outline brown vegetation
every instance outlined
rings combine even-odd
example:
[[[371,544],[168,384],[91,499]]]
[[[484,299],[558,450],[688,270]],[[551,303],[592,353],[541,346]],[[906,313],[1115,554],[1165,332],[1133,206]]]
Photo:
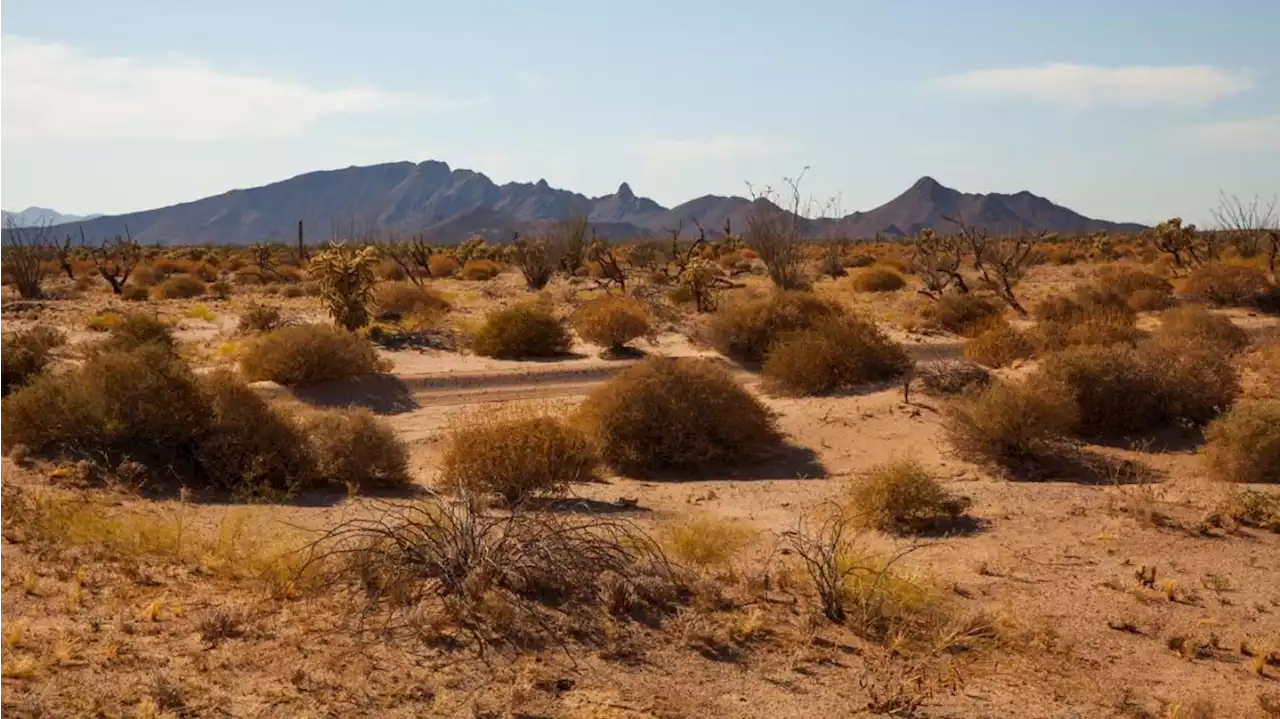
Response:
[[[1205,432],[1207,441],[1204,451],[1205,464],[1211,476],[1222,481],[1254,483],[1280,483],[1280,399],[1243,400],[1221,417],[1210,423]]]
[[[615,354],[620,353],[628,342],[648,334],[650,330],[648,315],[643,305],[636,299],[606,295],[590,301],[573,315],[572,322],[574,329],[584,340],[603,347]]]
[[[820,299],[809,293],[798,291],[776,291],[765,298],[739,298],[724,304],[712,317],[708,327],[709,340],[716,349],[726,356],[742,362],[758,363],[763,361],[770,347],[785,334],[813,327],[821,319],[842,314],[842,309],[834,303]]]
[[[848,281],[849,286],[856,292],[890,292],[899,290],[906,286],[906,279],[897,271],[887,266],[872,266],[861,269],[854,273]]]
[[[912,364],[903,347],[892,340],[871,320],[853,315],[841,314],[818,318],[810,327],[781,334],[768,350],[762,373],[775,389],[784,393],[798,395],[814,395],[855,388],[870,383],[896,378],[908,371]]]
[[[964,345],[962,350],[965,358],[986,366],[996,368],[1007,366],[1015,361],[1030,358],[1034,351],[1034,346],[1022,331],[1015,328],[1007,321],[997,318],[982,324],[980,329]]]
[[[13,390],[26,384],[45,370],[52,360],[53,351],[64,344],[66,340],[65,335],[54,328],[43,326],[37,326],[30,329],[3,333],[3,350],[0,354],[2,360],[3,394],[7,395]]]
[[[329,325],[305,324],[279,328],[255,338],[248,343],[239,360],[241,371],[249,381],[267,380],[286,385],[303,385],[358,376],[378,372],[381,368],[376,351],[368,341],[359,335]]]
[[[916,460],[902,459],[878,464],[861,473],[849,489],[847,510],[856,524],[888,532],[910,534],[944,529],[962,515],[969,506],[969,500],[949,493],[928,470]]]
[[[534,304],[525,304],[514,307],[493,311],[487,316],[483,325],[471,340],[470,347],[478,355],[503,359],[542,358],[559,356],[567,352],[572,340],[560,322],[548,311]]]

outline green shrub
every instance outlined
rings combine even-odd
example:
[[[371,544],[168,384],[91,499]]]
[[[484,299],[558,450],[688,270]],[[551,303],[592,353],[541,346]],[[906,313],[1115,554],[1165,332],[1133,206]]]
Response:
[[[571,338],[559,321],[549,311],[531,304],[493,311],[487,316],[484,324],[471,341],[471,349],[478,355],[504,359],[515,359],[559,356],[567,352],[571,344]]]
[[[1000,464],[1016,463],[1042,455],[1072,433],[1079,421],[1079,410],[1069,390],[1060,383],[998,381],[967,392],[948,406],[944,414],[944,430],[951,444],[962,457],[975,461],[988,461]]]
[[[922,306],[919,312],[918,322],[927,329],[949,332],[966,336],[990,318],[1000,314],[1002,310],[1001,305],[990,298],[970,293],[965,294],[951,293],[943,296]]]
[[[551,416],[521,406],[496,414],[489,410],[459,416],[447,430],[441,467],[440,482],[449,490],[499,495],[512,505],[535,495],[564,493],[572,483],[591,480],[598,462],[597,456],[584,434]]]
[[[185,299],[203,296],[207,291],[205,283],[198,278],[188,274],[180,274],[170,277],[160,284],[153,288],[152,292],[156,299]]]
[[[1208,425],[1205,434],[1207,440],[1204,450],[1204,460],[1210,475],[1217,480],[1250,483],[1280,483],[1280,399],[1269,398],[1242,401],[1225,414]]]
[[[851,389],[869,383],[887,380],[903,375],[912,365],[903,347],[892,340],[870,320],[850,315],[838,315],[818,319],[812,327],[782,334],[768,351],[762,373],[776,390],[793,395],[813,395]]]
[[[249,381],[269,380],[286,385],[302,385],[375,373],[382,369],[376,350],[365,338],[330,325],[305,324],[280,328],[255,338],[249,342],[240,357],[240,369]]]
[[[1271,289],[1271,284],[1265,272],[1260,268],[1250,265],[1211,263],[1199,267],[1192,271],[1185,281],[1182,288],[1183,292],[1192,298],[1220,306],[1244,306],[1250,304],[1257,296],[1267,294]]]
[[[648,315],[643,305],[635,299],[606,295],[590,301],[573,315],[572,322],[575,330],[584,340],[603,347],[616,354],[621,351],[628,342],[645,335],[650,331]]]
[[[764,458],[778,447],[780,440],[773,415],[759,400],[737,384],[729,373],[712,362],[700,359],[651,357],[624,370],[589,395],[578,411],[574,422],[586,432],[605,461],[624,471],[675,468],[697,468],[715,464],[738,464]]]
[[[1185,340],[1200,344],[1216,346],[1230,352],[1241,351],[1249,345],[1249,334],[1225,316],[1211,313],[1202,307],[1192,305],[1166,310],[1160,317],[1161,325],[1153,336],[1158,339],[1172,341]]]
[[[1025,334],[1003,319],[998,318],[989,321],[969,340],[963,346],[962,351],[965,358],[983,365],[996,368],[1003,367],[1015,361],[1031,357],[1035,348]]]
[[[969,500],[949,493],[924,466],[916,460],[905,459],[887,462],[876,465],[860,474],[851,487],[848,496],[848,511],[856,526],[863,526],[893,533],[909,534],[925,532],[945,527],[961,516],[969,506]]]
[[[848,281],[849,286],[856,292],[890,292],[899,290],[906,286],[906,280],[899,272],[890,267],[878,265],[861,269],[853,274]]]
[[[52,327],[37,326],[30,329],[3,333],[3,350],[0,354],[2,361],[2,372],[3,394],[7,395],[14,389],[26,384],[36,376],[43,372],[50,363],[55,349],[66,343],[66,336]]]
[[[795,291],[776,291],[765,298],[740,299],[726,303],[712,316],[708,329],[710,343],[724,355],[741,362],[762,363],[770,347],[783,335],[815,326],[819,319],[843,314],[842,308],[833,302],[825,301],[807,292]]]

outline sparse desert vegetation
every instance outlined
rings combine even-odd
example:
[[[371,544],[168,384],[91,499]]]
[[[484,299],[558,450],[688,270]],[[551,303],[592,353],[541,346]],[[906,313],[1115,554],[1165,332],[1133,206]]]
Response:
[[[735,236],[702,231],[654,240],[608,241],[569,221],[515,244],[480,238],[437,246],[418,236],[329,246],[162,247],[110,242],[42,256],[4,255],[4,710],[17,716],[424,715],[615,717],[884,715],[889,716],[1251,716],[1280,674],[1280,589],[1270,557],[1280,551],[1277,319],[1260,308],[1275,285],[1263,250],[1239,257],[1168,225],[1160,235],[1002,238],[933,232],[899,241],[809,241],[769,214]]]

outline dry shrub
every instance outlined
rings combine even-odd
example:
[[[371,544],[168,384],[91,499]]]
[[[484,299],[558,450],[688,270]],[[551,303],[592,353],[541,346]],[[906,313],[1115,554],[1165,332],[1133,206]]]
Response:
[[[1097,285],[1100,290],[1118,295],[1133,311],[1141,311],[1166,307],[1172,303],[1173,286],[1167,279],[1146,270],[1129,265],[1104,266],[1099,272]]]
[[[168,351],[175,351],[177,343],[170,326],[155,315],[142,312],[131,312],[118,316],[108,329],[109,337],[98,347],[105,351],[125,351],[152,345],[160,347]]]
[[[811,327],[782,334],[768,351],[762,373],[776,390],[793,395],[813,395],[854,388],[865,384],[899,377],[909,370],[912,363],[903,347],[892,340],[869,319],[841,314],[818,319]]]
[[[130,282],[135,285],[143,287],[149,287],[155,284],[159,279],[156,274],[146,265],[137,265],[130,275]]]
[[[760,363],[770,348],[784,334],[813,327],[820,318],[833,317],[843,313],[842,308],[835,303],[823,300],[807,292],[795,291],[777,291],[764,298],[739,299],[725,304],[712,317],[708,329],[709,340],[716,349],[726,356],[742,362]]]
[[[1149,289],[1139,289],[1130,294],[1126,302],[1127,307],[1135,312],[1143,312],[1158,311],[1173,306],[1175,302],[1172,295]]]
[[[1215,523],[1221,523],[1221,518],[1227,518],[1240,525],[1273,531],[1280,534],[1280,496],[1276,496],[1260,490],[1246,489],[1242,490],[1233,490],[1211,513],[1216,519]],[[1232,476],[1226,476],[1229,481]]]
[[[152,293],[155,299],[185,299],[203,296],[206,292],[206,284],[198,278],[188,274],[180,274],[170,277],[152,289]]]
[[[451,309],[450,302],[437,292],[425,287],[408,282],[391,282],[379,284],[374,290],[374,303],[378,311],[377,319],[388,321],[398,321],[408,318],[431,319]]]
[[[40,326],[36,326],[30,329],[3,333],[3,350],[0,354],[2,362],[2,372],[3,394],[8,395],[13,389],[25,385],[32,379],[43,372],[52,360],[53,351],[67,342],[65,335],[55,328]]]
[[[129,284],[122,288],[121,295],[121,299],[132,302],[141,302],[149,300],[151,295],[147,287],[139,284]]]
[[[1219,349],[1151,341],[1134,348],[1125,345],[1075,347],[1047,356],[1035,372],[1033,385],[1066,385],[1080,412],[1079,432],[1088,436],[1111,437],[1143,432],[1176,422],[1204,424],[1230,406],[1240,391],[1239,379],[1228,355]]]
[[[208,287],[209,295],[215,299],[228,299],[232,294],[232,288],[229,282],[221,280],[217,280],[210,283]]]
[[[454,256],[446,254],[437,253],[430,256],[428,262],[428,266],[432,276],[442,278],[447,278],[455,276],[460,269],[460,265]]]
[[[757,533],[743,523],[709,516],[699,515],[672,521],[660,528],[658,535],[663,545],[674,559],[684,564],[703,569],[725,567],[748,547],[757,540]]]
[[[884,267],[903,275],[911,273],[911,265],[910,261],[896,254],[886,254],[876,258],[876,264]]]
[[[1186,278],[1181,289],[1187,295],[1195,299],[1220,306],[1242,306],[1250,304],[1256,297],[1267,294],[1272,286],[1265,272],[1258,267],[1251,265],[1219,263],[1212,263],[1198,267]]]
[[[382,260],[376,267],[374,271],[377,278],[382,281],[402,281],[408,279],[408,275],[405,270],[401,265],[390,259]]]
[[[1199,306],[1189,305],[1165,311],[1160,317],[1161,325],[1154,335],[1156,339],[1174,342],[1182,340],[1219,347],[1228,352],[1239,352],[1249,345],[1249,334],[1225,316],[1214,314]]]
[[[595,472],[599,459],[584,433],[562,422],[550,413],[527,406],[515,406],[496,413],[490,409],[463,414],[454,419],[446,432],[439,482],[447,489],[465,494],[496,494],[512,505],[538,494],[562,494],[574,483],[590,480]]]
[[[281,328],[258,337],[249,342],[239,359],[241,371],[249,381],[269,380],[286,385],[302,385],[331,380],[343,379],[378,372],[382,367],[374,347],[363,337],[330,325],[304,324]]]
[[[603,347],[616,354],[622,350],[626,343],[645,335],[650,331],[648,315],[643,304],[636,299],[606,295],[591,301],[576,312],[572,318],[573,327],[584,340]]]
[[[906,286],[906,280],[899,271],[891,267],[881,265],[877,265],[861,269],[854,273],[848,281],[850,288],[857,292],[890,292],[899,290]]]
[[[1000,304],[988,297],[972,294],[949,293],[922,306],[919,312],[919,324],[928,329],[950,332],[955,334],[966,335],[992,317],[999,315],[1003,311]]]
[[[917,365],[915,374],[926,394],[945,397],[958,395],[970,390],[986,386],[991,380],[991,373],[979,365],[970,362],[957,360],[941,360]]]
[[[1224,481],[1251,483],[1280,483],[1280,399],[1242,400],[1228,412],[1208,425],[1205,434],[1207,441],[1204,450],[1204,461],[1211,477]]]
[[[482,281],[491,279],[497,276],[501,271],[501,266],[495,261],[484,259],[471,259],[464,264],[459,274],[460,279],[471,281]]]
[[[1069,390],[1060,383],[998,381],[966,393],[947,407],[944,420],[944,429],[952,445],[963,458],[976,461],[990,461],[999,464],[1016,463],[1042,455],[1074,430],[1079,421],[1079,410]]]
[[[393,428],[380,420],[366,408],[354,407],[343,409],[314,410],[302,414],[297,421],[298,431],[305,440],[305,447],[315,467],[316,481],[327,485],[361,489],[399,487],[409,483],[407,449]]]
[[[855,524],[892,533],[911,534],[939,530],[955,522],[969,508],[969,499],[949,493],[918,460],[904,459],[877,464],[859,475],[850,488],[847,508]]]
[[[962,349],[964,356],[971,361],[994,368],[1004,367],[1018,360],[1031,358],[1035,347],[1022,331],[1015,328],[1007,321],[999,317],[983,324],[981,329],[969,340],[964,345]]]
[[[273,306],[255,304],[247,307],[240,317],[238,323],[238,331],[242,333],[267,332],[279,328],[282,324],[281,308]]]
[[[1095,305],[1080,306],[1067,299],[1065,304],[1051,311],[1045,310],[1033,333],[1034,342],[1041,351],[1055,351],[1077,346],[1104,346],[1120,343],[1134,343],[1142,336],[1136,325],[1136,316],[1126,307]]]
[[[565,354],[571,345],[571,337],[559,321],[548,311],[534,304],[525,304],[491,312],[470,343],[471,349],[478,355],[503,359],[553,357]]]
[[[589,435],[604,460],[624,471],[703,467],[713,464],[737,464],[768,457],[781,442],[772,413],[756,398],[739,385],[727,371],[713,363],[700,359],[651,357],[623,371],[587,396],[574,421]]]

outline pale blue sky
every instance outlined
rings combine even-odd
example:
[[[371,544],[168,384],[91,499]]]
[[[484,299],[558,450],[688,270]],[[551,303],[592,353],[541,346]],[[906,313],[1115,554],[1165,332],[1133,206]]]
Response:
[[[824,2],[425,2],[8,0],[4,2],[0,204],[11,211],[35,204],[75,213],[135,211],[274,181],[307,171],[390,161],[435,159],[484,172],[497,182],[538,180],[593,195],[610,193],[623,181],[667,206],[707,193],[744,194],[744,181],[772,184],[810,164],[805,190],[820,199],[840,195],[844,212],[880,205],[926,173],[957,189],[976,192],[1030,190],[1092,216],[1150,222],[1175,214],[1205,223],[1220,190],[1244,196],[1280,194],[1280,63],[1275,53],[1280,7],[1276,0],[1173,0]]]

